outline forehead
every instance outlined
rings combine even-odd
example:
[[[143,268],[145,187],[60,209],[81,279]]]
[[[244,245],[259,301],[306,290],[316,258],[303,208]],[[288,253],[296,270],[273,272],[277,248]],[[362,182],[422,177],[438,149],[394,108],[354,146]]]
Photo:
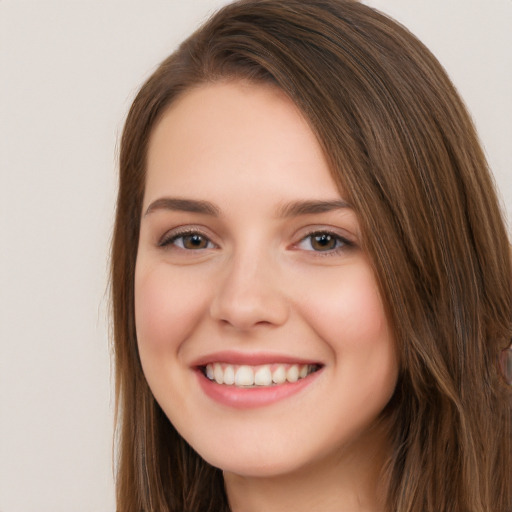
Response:
[[[252,187],[254,191],[276,187],[291,194],[311,194],[330,199],[340,195],[331,175],[325,156],[315,136],[304,117],[294,103],[279,89],[271,85],[264,85],[241,81],[231,81],[197,86],[186,92],[169,107],[153,131],[148,149],[146,195],[153,196],[163,187],[177,188],[179,193],[185,191],[208,192],[220,184],[245,185],[245,189]]]

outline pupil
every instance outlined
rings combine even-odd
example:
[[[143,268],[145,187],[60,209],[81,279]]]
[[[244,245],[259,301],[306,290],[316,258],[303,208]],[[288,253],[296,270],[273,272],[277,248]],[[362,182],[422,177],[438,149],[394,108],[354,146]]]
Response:
[[[324,250],[333,249],[335,244],[335,240],[331,235],[327,234],[322,234],[320,235],[315,235],[313,240],[313,245],[315,249]]]
[[[202,248],[204,245],[204,240],[202,236],[198,235],[191,235],[187,237],[186,237],[184,241],[184,243],[185,247],[192,248]]]

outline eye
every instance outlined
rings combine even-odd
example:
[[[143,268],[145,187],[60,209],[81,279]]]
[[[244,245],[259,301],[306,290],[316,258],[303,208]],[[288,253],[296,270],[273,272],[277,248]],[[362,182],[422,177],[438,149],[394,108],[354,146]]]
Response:
[[[165,237],[159,244],[161,247],[168,246],[174,246],[186,250],[198,250],[215,248],[215,246],[209,239],[209,238],[199,232],[191,231],[190,232],[172,233]]]
[[[299,248],[306,251],[325,252],[336,252],[336,251],[353,245],[351,242],[340,236],[334,233],[325,231],[320,231],[311,233],[302,239],[297,246]]]

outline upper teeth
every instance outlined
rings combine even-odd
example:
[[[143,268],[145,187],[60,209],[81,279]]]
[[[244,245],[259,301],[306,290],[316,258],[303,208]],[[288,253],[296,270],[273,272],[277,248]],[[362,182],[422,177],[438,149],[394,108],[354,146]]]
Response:
[[[234,365],[223,363],[212,363],[206,365],[205,372],[206,376],[219,384],[234,385],[242,387],[253,386],[269,386],[273,384],[282,384],[286,382],[295,382],[313,372],[317,369],[316,365],[300,364],[278,364],[254,366],[244,365]]]

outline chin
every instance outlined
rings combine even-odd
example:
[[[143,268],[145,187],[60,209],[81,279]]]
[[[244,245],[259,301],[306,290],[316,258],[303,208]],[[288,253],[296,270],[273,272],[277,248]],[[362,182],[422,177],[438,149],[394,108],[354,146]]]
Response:
[[[277,439],[275,435],[272,441],[267,438],[260,438],[261,442],[257,442],[254,438],[248,437],[244,439],[239,436],[230,437],[226,444],[214,439],[211,444],[203,437],[197,444],[192,441],[191,445],[202,458],[211,465],[220,469],[225,472],[247,477],[274,477],[296,471],[307,463],[307,456],[304,452],[298,453],[295,445],[287,444],[284,439]]]
[[[303,465],[297,460],[285,460],[275,457],[269,461],[267,457],[263,457],[259,454],[255,454],[251,457],[250,455],[242,457],[238,456],[234,457],[215,457],[207,461],[212,465],[220,469],[224,472],[244,477],[259,478],[273,478],[292,473],[300,469]]]

